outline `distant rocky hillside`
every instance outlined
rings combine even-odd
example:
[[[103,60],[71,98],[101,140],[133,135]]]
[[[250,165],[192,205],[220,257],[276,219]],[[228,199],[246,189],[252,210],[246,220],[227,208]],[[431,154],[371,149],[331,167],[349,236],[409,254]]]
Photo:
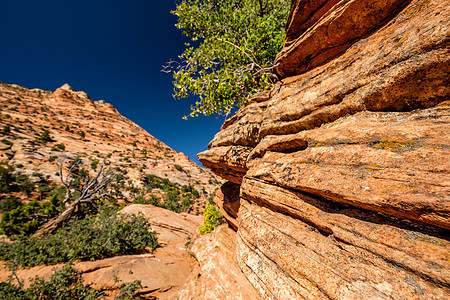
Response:
[[[172,186],[191,191],[195,189],[199,195],[195,201],[200,208],[215,190],[219,182],[210,171],[198,166],[182,153],[175,151],[157,139],[133,122],[121,115],[112,105],[102,101],[92,101],[86,93],[75,91],[67,84],[53,92],[36,89],[29,89],[12,84],[0,83],[0,104],[1,108],[0,123],[0,160],[4,166],[9,165],[17,172],[27,175],[33,183],[44,180],[59,184],[58,166],[64,157],[72,158],[79,157],[85,161],[91,172],[97,170],[104,159],[110,168],[120,175],[120,199],[133,202],[137,196],[148,197],[146,191],[139,189],[149,182],[167,178]],[[40,197],[36,194],[31,194],[28,199]]]

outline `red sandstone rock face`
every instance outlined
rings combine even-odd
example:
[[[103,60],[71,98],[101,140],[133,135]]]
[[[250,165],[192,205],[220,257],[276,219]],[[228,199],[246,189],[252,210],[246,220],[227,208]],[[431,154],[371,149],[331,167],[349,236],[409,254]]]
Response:
[[[240,185],[240,206],[238,214],[237,262],[247,278],[265,299],[443,299],[450,294],[450,263],[448,259],[450,246],[450,154],[450,66],[449,62],[450,8],[444,1],[432,0],[406,1],[299,1],[293,3],[285,50],[279,55],[280,67],[293,69],[282,74],[290,75],[307,72],[298,76],[283,79],[272,91],[263,93],[229,119],[211,142],[209,150],[199,154],[199,158],[219,176]],[[308,50],[316,56],[305,64]],[[348,35],[349,28],[356,28]]]
[[[240,204],[240,200],[239,196],[240,190],[240,185],[229,182],[225,182],[216,193],[216,197],[214,198],[214,202],[216,203],[220,210],[222,214],[228,223],[234,230],[238,230],[238,225],[237,221]]]
[[[198,262],[198,266],[177,295],[176,299],[210,299],[257,300],[261,298],[250,283],[246,279],[239,268],[235,263],[236,244],[235,233],[225,225],[221,225],[215,229],[212,233],[198,238],[189,250]]]
[[[340,55],[354,43],[382,26],[400,11],[410,0],[386,0],[382,1],[366,0],[322,0],[318,1],[300,0],[294,2],[288,22],[287,38],[284,49],[277,56],[275,64],[279,64],[275,70],[283,77],[297,75],[321,65]]]

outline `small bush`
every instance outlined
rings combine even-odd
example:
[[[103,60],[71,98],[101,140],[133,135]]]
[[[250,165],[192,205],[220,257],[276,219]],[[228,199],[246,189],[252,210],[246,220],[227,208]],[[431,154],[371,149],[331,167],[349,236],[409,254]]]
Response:
[[[199,192],[195,189],[194,188],[191,192],[192,194],[195,198],[199,198],[200,196]]]
[[[34,184],[30,180],[27,175],[23,174],[19,172],[15,174],[13,173],[14,169],[11,165],[0,166],[0,192],[3,193],[17,192],[19,191],[24,192],[28,197],[34,190]]]
[[[59,143],[61,144],[55,144],[51,149],[51,151],[65,151],[66,149],[64,143]]]
[[[151,198],[149,199],[147,199],[142,196],[137,196],[133,202],[133,204],[141,204],[159,206],[161,205],[160,200],[161,199],[155,196],[156,195],[151,195]]]
[[[27,175],[20,172],[17,172],[15,175],[15,179],[17,187],[18,190],[22,192],[28,196],[35,190],[35,186],[34,185],[31,181]]]
[[[22,202],[18,199],[15,197],[7,197],[9,198],[4,198],[0,200],[0,212],[9,211],[14,209],[22,205]]]
[[[91,168],[94,170],[96,170],[98,165],[99,161],[98,159],[93,159],[91,162]]]
[[[4,193],[8,193],[13,190],[12,189],[12,184],[15,180],[13,172],[13,168],[11,166],[7,165],[5,167],[0,165],[0,192]]]
[[[80,139],[84,139],[86,134],[84,133],[86,132],[79,130],[81,131],[77,131],[77,133],[80,137]]]
[[[47,144],[45,143],[49,142],[53,141],[53,139],[49,131],[50,130],[45,130],[41,133],[40,137],[40,141],[44,144]]]
[[[2,139],[1,141],[6,145],[12,146],[13,144],[14,143],[6,139]]]
[[[0,228],[2,229],[3,233],[9,236],[16,235],[29,235],[35,232],[41,224],[57,214],[58,212],[58,203],[52,202],[56,200],[52,198],[52,201],[47,201],[40,203],[36,200],[31,201],[25,205],[21,204],[16,206],[14,209],[3,212],[1,221],[0,222]]]
[[[132,282],[126,283],[124,283],[115,276],[115,283],[121,283],[119,293],[115,296],[114,300],[131,300],[136,299],[136,292],[143,287],[140,280],[136,280]]]
[[[11,132],[11,126],[9,125],[5,125],[1,131],[1,133],[5,135],[9,135]]]
[[[58,299],[64,300],[79,299],[98,299],[100,295],[100,291],[93,288],[89,285],[84,285],[81,272],[69,265],[65,265],[62,270],[54,272],[48,281],[42,278],[38,277],[35,278],[29,288],[25,289],[21,286],[14,285],[10,282],[0,282],[0,299],[16,300],[31,299],[49,300]]]
[[[214,230],[214,228],[221,224],[222,224],[223,220],[222,214],[220,212],[217,208],[217,206],[213,204],[207,204],[203,212],[204,219],[203,224],[198,228],[201,234],[204,234],[209,233]]]
[[[182,172],[183,170],[183,168],[179,165],[175,164],[174,166],[176,170]]]
[[[163,202],[158,201],[154,203],[141,203],[144,204],[150,204],[164,208],[173,211],[180,213],[181,212],[188,212],[192,210],[194,202],[191,198],[199,198],[200,195],[196,189],[191,185],[184,185],[180,187],[180,184],[172,183],[169,179],[160,177],[151,174],[147,174],[143,181],[144,181],[144,188],[148,189],[150,193],[154,189],[159,189],[163,191]],[[138,203],[135,199],[134,203]]]
[[[192,194],[193,197],[198,198],[200,197],[200,195],[198,191],[190,184],[188,185],[183,185],[182,188],[182,192],[184,193],[188,193]]]
[[[116,210],[107,209],[103,208],[98,216],[89,216],[84,219],[78,220],[74,219],[68,222],[64,227],[60,228],[53,233],[40,238],[22,237],[13,243],[0,243],[0,260],[16,261],[22,267],[30,267],[43,264],[50,265],[78,260],[95,260],[118,255],[131,254],[144,252],[148,246],[153,251],[157,245],[156,233],[150,231],[150,225],[142,215],[119,215]]]

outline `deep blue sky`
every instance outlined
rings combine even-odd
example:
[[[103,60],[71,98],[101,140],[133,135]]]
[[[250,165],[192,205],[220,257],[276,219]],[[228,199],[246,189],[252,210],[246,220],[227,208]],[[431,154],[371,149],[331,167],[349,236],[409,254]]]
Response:
[[[53,90],[67,83],[78,90],[86,91],[93,100],[104,100],[114,105],[120,113],[132,120],[175,150],[183,152],[197,162],[196,153],[207,149],[207,145],[224,121],[224,117],[199,117],[185,121],[180,118],[189,113],[190,100],[177,101],[172,98],[172,76],[161,72],[161,66],[171,58],[175,59],[183,52],[185,39],[175,27],[177,18],[169,13],[175,8],[175,0],[152,1],[148,0],[21,0],[8,1],[0,0],[0,80],[32,88],[45,88]]]

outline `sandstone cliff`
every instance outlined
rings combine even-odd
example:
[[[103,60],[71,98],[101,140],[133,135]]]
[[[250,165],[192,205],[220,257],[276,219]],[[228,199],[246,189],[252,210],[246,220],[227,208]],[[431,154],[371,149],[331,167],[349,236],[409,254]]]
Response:
[[[295,0],[292,5],[285,46],[277,58],[277,71],[283,78],[273,89],[259,94],[224,123],[221,130],[209,144],[210,149],[198,155],[203,164],[230,183],[223,187],[218,200],[231,226],[238,228],[236,236],[236,258],[238,266],[261,296],[268,299],[445,299],[450,293],[449,233],[450,225],[450,159],[449,155],[450,111],[449,43],[450,33],[450,9],[448,1],[434,0],[395,1],[333,0]]]

